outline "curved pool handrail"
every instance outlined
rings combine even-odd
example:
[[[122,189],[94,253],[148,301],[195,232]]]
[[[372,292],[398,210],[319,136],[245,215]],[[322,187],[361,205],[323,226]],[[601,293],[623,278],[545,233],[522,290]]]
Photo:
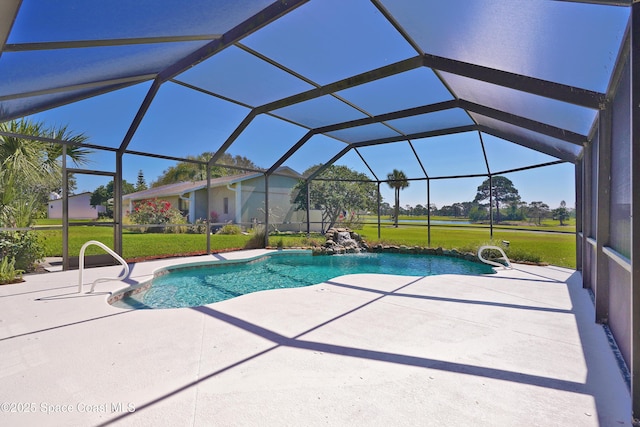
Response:
[[[85,242],[81,248],[79,258],[79,280],[78,293],[82,293],[83,281],[84,259],[84,254],[87,247],[91,245],[99,246],[116,259],[124,268],[124,273],[115,278],[97,278],[92,284],[89,293],[93,293],[96,283],[101,282],[115,280],[124,280],[129,274],[129,267],[125,260],[103,243],[93,240]]]
[[[485,263],[497,267],[501,267],[504,269],[511,269],[513,268],[507,256],[502,248],[497,246],[486,245],[482,246],[478,249],[478,253],[477,255],[480,260]],[[485,250],[496,250],[500,252],[502,256],[497,259],[503,259],[506,263],[506,265],[501,263],[496,262],[491,260],[488,260],[482,257],[482,252]]]

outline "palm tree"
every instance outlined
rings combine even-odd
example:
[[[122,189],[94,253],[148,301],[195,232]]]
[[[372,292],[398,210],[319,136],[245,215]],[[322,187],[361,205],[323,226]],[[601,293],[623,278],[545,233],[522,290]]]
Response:
[[[52,139],[71,142],[67,149],[67,154],[77,166],[87,162],[90,150],[81,146],[88,138],[82,134],[74,134],[65,127],[46,127],[43,123],[23,120],[0,123],[0,130],[5,134],[0,136],[0,225],[13,226],[27,226],[31,224],[35,210],[42,197],[61,184],[62,177],[60,159],[62,155],[62,144],[48,141]],[[44,138],[45,140],[26,138],[21,136]]]
[[[408,187],[409,183],[407,178],[404,172],[395,169],[387,175],[388,183],[389,187],[394,189],[395,193],[394,225],[397,229],[398,225],[398,221],[400,201],[400,191]]]

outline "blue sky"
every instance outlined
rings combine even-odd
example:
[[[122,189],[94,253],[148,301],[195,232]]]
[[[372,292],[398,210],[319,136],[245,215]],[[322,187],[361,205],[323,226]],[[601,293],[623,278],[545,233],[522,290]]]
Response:
[[[604,27],[624,28],[626,14],[594,5],[571,6],[557,2],[528,2],[515,8],[505,1],[489,1],[479,11],[459,0],[415,19],[404,1],[384,2],[425,50],[469,62],[496,61],[484,65],[569,84],[579,77],[580,86],[602,91],[611,70],[583,64],[610,64],[609,53],[622,36],[613,30],[611,40],[596,36],[589,25],[573,26],[576,8],[581,22],[597,22]],[[365,0],[309,2],[271,25],[248,36],[241,43],[322,85],[415,56],[416,52],[371,3]],[[179,157],[217,150],[251,109],[168,82],[163,84],[128,148],[132,150]],[[396,167],[411,177],[423,176],[422,166],[431,177],[487,172],[477,132],[447,136],[404,142],[358,149],[368,168],[353,150],[337,162],[382,180]],[[237,46],[231,46],[176,78],[255,107],[314,87],[270,65]],[[32,117],[52,125],[68,124],[72,130],[88,134],[90,143],[118,148],[151,84],[145,83],[44,112]],[[459,96],[467,100],[586,134],[596,112],[516,91],[442,73]],[[338,94],[374,115],[454,99],[431,70],[423,67],[342,91]],[[261,167],[268,167],[308,130],[266,115],[258,116],[227,152],[248,157]],[[543,201],[553,208],[563,200],[574,207],[574,167],[570,163],[508,175],[526,202]],[[273,112],[312,127],[365,117],[363,113],[328,95]],[[483,139],[492,173],[557,160],[550,156],[484,134]],[[329,160],[346,145],[332,137],[317,135],[284,164],[299,172]],[[472,200],[483,178],[431,181],[431,202],[438,206]],[[407,133],[426,127],[457,126],[473,123],[463,110],[455,109],[393,121],[392,127]],[[149,184],[175,162],[129,155],[123,159],[124,179],[134,184],[141,169]],[[33,34],[30,29],[36,21],[17,21],[12,41],[40,41],[53,31],[49,21],[43,14],[44,29]],[[333,135],[351,142],[382,134],[397,135],[393,130],[376,124],[337,132]],[[413,181],[401,196],[402,204],[426,204],[426,181]],[[162,34],[163,26],[146,29],[122,25],[113,30],[109,25],[95,29],[106,37],[126,37],[130,31],[151,31],[138,36]],[[514,20],[480,28],[477,14],[507,8]],[[114,153],[95,152],[87,168],[113,172]],[[57,37],[69,39],[93,34],[94,28],[55,26]],[[104,177],[78,176],[78,191],[91,191],[106,182]],[[195,20],[203,28],[184,27],[179,31],[206,33],[211,25],[225,26],[209,17]],[[91,59],[106,55],[106,62],[118,60],[118,48],[93,48]],[[540,54],[521,48],[526,41],[544,50],[549,60],[539,61]],[[385,201],[391,202],[394,194],[385,184],[381,187]],[[555,17],[543,30],[538,17]],[[501,50],[484,52],[499,41]],[[571,50],[577,45],[588,47],[589,52]],[[35,40],[18,38],[22,33],[34,35]],[[412,154],[413,148],[424,164],[420,165]],[[481,22],[492,23],[491,15]]]
[[[149,150],[162,154],[176,156],[196,155],[204,151],[214,151],[244,117],[247,110],[241,107],[226,108],[228,104],[171,84],[158,98],[140,127],[130,146],[132,150],[142,151]],[[86,133],[91,143],[115,147],[119,145],[148,87],[145,83],[119,92],[108,94],[34,115],[33,119],[56,125],[67,124],[73,131]],[[431,176],[440,176],[487,172],[476,132],[413,141],[413,145]],[[514,183],[524,201],[543,201],[553,208],[565,200],[569,206],[574,206],[574,165],[566,163],[507,175]],[[251,157],[258,166],[268,166],[284,152],[286,145],[277,142],[283,139],[300,138],[307,130],[288,124],[280,124],[278,120],[267,116],[256,121],[228,152]],[[484,134],[485,145],[492,171],[506,170],[556,160],[551,157]],[[394,168],[401,169],[411,176],[420,176],[420,166],[412,155],[398,163],[389,160],[403,153],[409,153],[411,147],[405,142],[359,149],[378,178],[383,179]],[[452,203],[472,200],[483,178],[431,180],[431,201],[439,207]],[[285,164],[300,172],[317,163],[326,161],[344,147],[343,143],[328,137],[316,136]],[[135,184],[139,170],[143,171],[148,184],[176,162],[139,156],[127,155],[123,161],[123,178]],[[401,204],[426,204],[426,181],[413,181],[401,194]],[[96,150],[91,156],[87,168],[113,173],[115,154]],[[77,175],[78,191],[92,191],[108,182],[108,178],[95,176]],[[352,151],[338,162],[373,177],[360,158]],[[381,189],[384,200],[393,203],[393,192],[383,183]],[[179,99],[188,101],[187,106],[174,111],[171,107]],[[270,127],[276,128],[268,132],[276,141],[272,144],[260,134]],[[215,121],[208,117],[215,110]],[[197,144],[188,142],[194,140],[207,142]]]

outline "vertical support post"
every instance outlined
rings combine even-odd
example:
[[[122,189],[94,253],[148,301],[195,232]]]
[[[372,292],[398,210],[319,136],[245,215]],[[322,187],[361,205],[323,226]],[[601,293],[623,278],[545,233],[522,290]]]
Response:
[[[632,421],[634,426],[640,426],[640,233],[640,217],[640,203],[637,197],[632,197],[631,208],[631,315],[631,385]],[[633,1],[631,16],[631,133],[631,194],[637,194],[640,189],[640,3]]]
[[[431,247],[431,213],[430,204],[431,206],[430,199],[430,180],[431,179],[427,178],[427,218],[428,240],[428,247]]]
[[[62,237],[63,269],[65,271],[69,269],[69,259],[68,242],[69,224],[68,213],[69,209],[68,204],[68,191],[69,189],[68,184],[67,161],[67,145],[63,143],[62,152],[62,190],[63,194],[62,205]]]
[[[211,245],[211,222],[212,202],[210,193],[211,191],[211,167],[210,163],[207,163],[206,168],[206,178],[207,182],[205,199],[207,208],[205,225],[206,223],[206,246],[207,254],[212,254]]]
[[[585,146],[583,150],[584,154],[583,159],[583,172],[582,176],[583,182],[583,193],[584,197],[583,204],[583,244],[582,248],[583,280],[583,288],[591,288],[591,273],[594,267],[593,260],[589,258],[588,254],[592,251],[588,238],[592,236],[592,217],[594,214],[594,194],[592,186],[593,165],[592,154],[592,149],[593,141],[589,145]]]
[[[311,236],[310,235],[310,223],[311,225],[310,218],[311,212],[310,205],[311,207],[310,198],[311,183],[308,179],[306,182],[306,201],[307,223],[307,237]]]
[[[577,270],[583,272],[583,267],[582,256],[584,249],[584,239],[582,215],[583,215],[583,173],[584,163],[582,158],[575,164],[575,180],[576,226],[576,260]]]
[[[235,221],[238,225],[242,226],[243,221],[242,216],[242,181],[240,181],[235,184]]]
[[[381,238],[381,198],[380,187],[381,183],[379,180],[377,183],[377,224],[378,240],[382,239]]]
[[[269,175],[265,173],[264,177],[265,181],[265,235],[264,248],[268,247],[269,243],[269,181]]]
[[[123,152],[117,151],[116,155],[114,183],[114,191],[113,195],[114,203],[114,208],[113,212],[114,218],[114,251],[121,257],[123,253],[123,243],[122,239],[123,233],[123,220],[122,222],[123,212],[122,199],[123,193],[122,189],[123,173],[123,168],[122,164],[123,156]]]
[[[603,247],[609,243],[610,233],[610,214],[611,156],[612,115],[610,102],[599,112],[599,132],[597,171],[597,188],[596,229],[596,255],[595,259],[596,275],[595,300],[596,322],[605,324],[608,322],[609,296],[608,258],[603,251]]]
[[[493,237],[493,183],[492,176],[490,173],[489,178],[489,208],[490,230],[490,238],[492,241]]]

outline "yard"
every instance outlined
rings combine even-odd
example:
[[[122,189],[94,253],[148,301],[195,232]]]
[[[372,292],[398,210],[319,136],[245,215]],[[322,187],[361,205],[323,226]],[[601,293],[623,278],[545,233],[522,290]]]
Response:
[[[500,244],[504,241],[509,241],[509,257],[516,259],[537,261],[570,268],[576,268],[575,253],[575,235],[571,233],[537,232],[515,227],[494,227],[494,244]],[[206,252],[206,236],[202,234],[174,234],[138,233],[126,230],[123,233],[123,257],[128,260],[165,256],[175,256]],[[469,225],[438,225],[431,227],[431,247],[439,247],[473,252],[481,245],[490,243],[489,230],[486,226]],[[412,246],[428,246],[427,228],[423,225],[405,225],[401,223],[398,229],[386,224],[381,227],[381,238],[378,239],[377,224],[365,224],[359,232],[371,244],[381,243]],[[69,253],[73,256],[77,256],[82,245],[89,240],[97,240],[113,248],[113,230],[110,226],[70,226],[69,239]],[[303,234],[283,234],[270,236],[270,246],[295,247],[306,247],[321,244],[324,240],[322,236],[308,237]],[[243,248],[250,239],[252,235],[220,235],[216,234],[211,236],[211,247],[214,252]],[[44,237],[46,256],[62,256],[62,229],[50,229],[37,231]],[[86,254],[100,254],[102,250],[96,247],[89,247]]]

